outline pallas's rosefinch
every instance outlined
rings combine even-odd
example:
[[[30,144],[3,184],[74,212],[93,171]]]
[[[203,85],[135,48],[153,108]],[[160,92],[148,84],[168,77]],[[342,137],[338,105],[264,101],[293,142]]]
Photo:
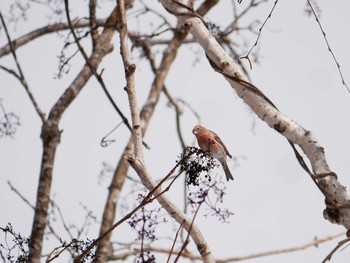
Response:
[[[231,158],[232,158],[232,156],[228,151],[226,147],[222,141],[216,133],[200,125],[196,125],[193,129],[192,131],[195,136],[196,136],[199,147],[204,151],[205,151],[209,152],[211,156],[219,161],[222,166],[226,176],[227,181],[231,180],[235,180],[234,179],[228,167],[226,160],[227,156]]]

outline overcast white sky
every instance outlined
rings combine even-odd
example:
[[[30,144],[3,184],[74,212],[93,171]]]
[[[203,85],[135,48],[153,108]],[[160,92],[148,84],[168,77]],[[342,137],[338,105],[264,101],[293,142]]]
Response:
[[[229,224],[222,224],[211,218],[198,217],[197,222],[208,240],[214,255],[218,258],[232,257],[304,244],[315,238],[340,232],[344,229],[323,219],[324,199],[308,176],[299,166],[287,141],[255,116],[236,94],[225,80],[210,68],[200,48],[196,46],[182,48],[166,82],[168,88],[174,96],[184,99],[201,115],[202,124],[218,133],[234,157],[238,157],[239,165],[228,162],[236,181],[228,183],[225,204],[234,214]],[[307,129],[312,131],[325,149],[329,165],[346,187],[350,185],[349,136],[350,95],[342,84],[337,68],[325,44],[315,19],[304,16],[305,1],[279,1],[276,9],[263,32],[259,42],[260,64],[255,64],[250,74],[253,81],[277,106],[281,111]],[[88,206],[100,221],[110,177],[98,184],[98,176],[104,161],[115,167],[129,133],[124,127],[117,130],[111,137],[117,142],[104,149],[100,145],[100,141],[120,120],[106,99],[96,80],[91,80],[62,118],[60,127],[63,131],[57,154],[51,195],[59,205],[68,222],[78,224],[84,221],[84,212],[80,203]],[[9,222],[23,235],[30,235],[33,212],[7,185],[8,180],[34,205],[41,157],[40,122],[24,90],[15,78],[0,70],[0,99],[7,112],[14,112],[20,116],[21,125],[13,138],[1,138],[0,143],[0,226],[5,226]],[[61,80],[53,79],[57,69],[57,60],[62,44],[54,33],[19,49],[17,54],[27,80],[43,111],[47,113],[58,96],[62,93],[79,70],[82,59],[78,56],[70,74]],[[167,101],[163,95],[145,138],[152,150],[145,151],[146,164],[151,174],[156,178],[162,178],[172,168],[181,149],[175,133],[175,120],[173,110],[167,107]],[[350,3],[344,0],[334,2],[322,0],[317,2],[321,10],[321,22],[346,80],[350,86],[349,17]],[[104,77],[117,104],[127,113],[128,104],[125,92],[123,72],[120,68],[119,46],[115,46],[115,52],[103,61]],[[327,244],[300,252],[251,260],[258,263],[293,262],[320,262],[336,244],[335,240]],[[140,106],[144,101],[152,80],[148,63],[140,60],[135,52],[134,59],[137,64],[137,88]],[[17,37],[41,25],[46,18],[38,7],[30,13],[28,21],[9,28],[12,38]],[[227,8],[227,1],[223,1],[206,17],[224,27],[228,23],[231,9]],[[182,126],[187,145],[193,143],[192,127],[196,124],[196,119],[185,109]],[[255,10],[249,18],[264,21],[274,2],[270,2]],[[349,248],[334,255],[332,262],[348,262]],[[182,186],[179,182],[169,193],[182,206],[182,197],[178,194]],[[0,59],[0,64],[15,68],[11,56]],[[72,15],[82,12],[87,13],[87,1],[81,1],[82,8],[73,10]],[[7,14],[10,0],[1,1],[0,7],[3,14]],[[95,239],[99,225],[92,225],[88,236]],[[113,5],[107,1],[99,12],[107,14]],[[200,61],[194,65],[193,51],[199,52]],[[6,44],[5,34],[1,31],[0,46]],[[222,169],[216,169],[213,175],[223,176]],[[120,228],[120,233],[129,233],[128,226]],[[129,193],[131,183],[127,183],[124,195]],[[149,6],[161,5],[156,1],[148,1]],[[44,250],[49,251],[56,243]],[[251,38],[250,47],[256,39]]]

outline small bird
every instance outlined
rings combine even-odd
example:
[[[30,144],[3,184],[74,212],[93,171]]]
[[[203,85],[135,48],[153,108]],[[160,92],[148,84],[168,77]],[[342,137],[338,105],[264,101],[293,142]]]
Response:
[[[235,180],[234,179],[228,167],[226,160],[227,156],[231,158],[232,158],[232,156],[228,151],[226,147],[222,141],[216,133],[200,125],[196,125],[193,129],[192,131],[195,136],[196,136],[199,147],[204,151],[208,151],[212,157],[213,157],[219,161],[222,166],[226,176],[227,181],[231,180]]]

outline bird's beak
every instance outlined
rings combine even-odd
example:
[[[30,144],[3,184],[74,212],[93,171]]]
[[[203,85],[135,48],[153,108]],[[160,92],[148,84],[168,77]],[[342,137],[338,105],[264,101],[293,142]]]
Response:
[[[197,135],[198,131],[196,130],[194,130],[192,131],[194,135]]]

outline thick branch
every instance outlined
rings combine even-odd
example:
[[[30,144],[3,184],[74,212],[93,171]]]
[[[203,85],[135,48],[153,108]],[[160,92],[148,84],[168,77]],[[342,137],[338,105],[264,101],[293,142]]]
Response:
[[[48,25],[32,31],[12,41],[11,43],[15,51],[16,49],[20,47],[44,35],[60,31],[69,29],[69,27],[68,23],[67,23],[61,22],[63,23],[58,23],[50,25]],[[73,27],[76,28],[88,27],[90,23],[90,20],[86,19],[81,19],[77,21],[73,21]],[[0,57],[2,57],[11,53],[10,45],[8,44],[0,48]],[[105,26],[106,22],[106,19],[97,19],[96,22],[97,26]]]

